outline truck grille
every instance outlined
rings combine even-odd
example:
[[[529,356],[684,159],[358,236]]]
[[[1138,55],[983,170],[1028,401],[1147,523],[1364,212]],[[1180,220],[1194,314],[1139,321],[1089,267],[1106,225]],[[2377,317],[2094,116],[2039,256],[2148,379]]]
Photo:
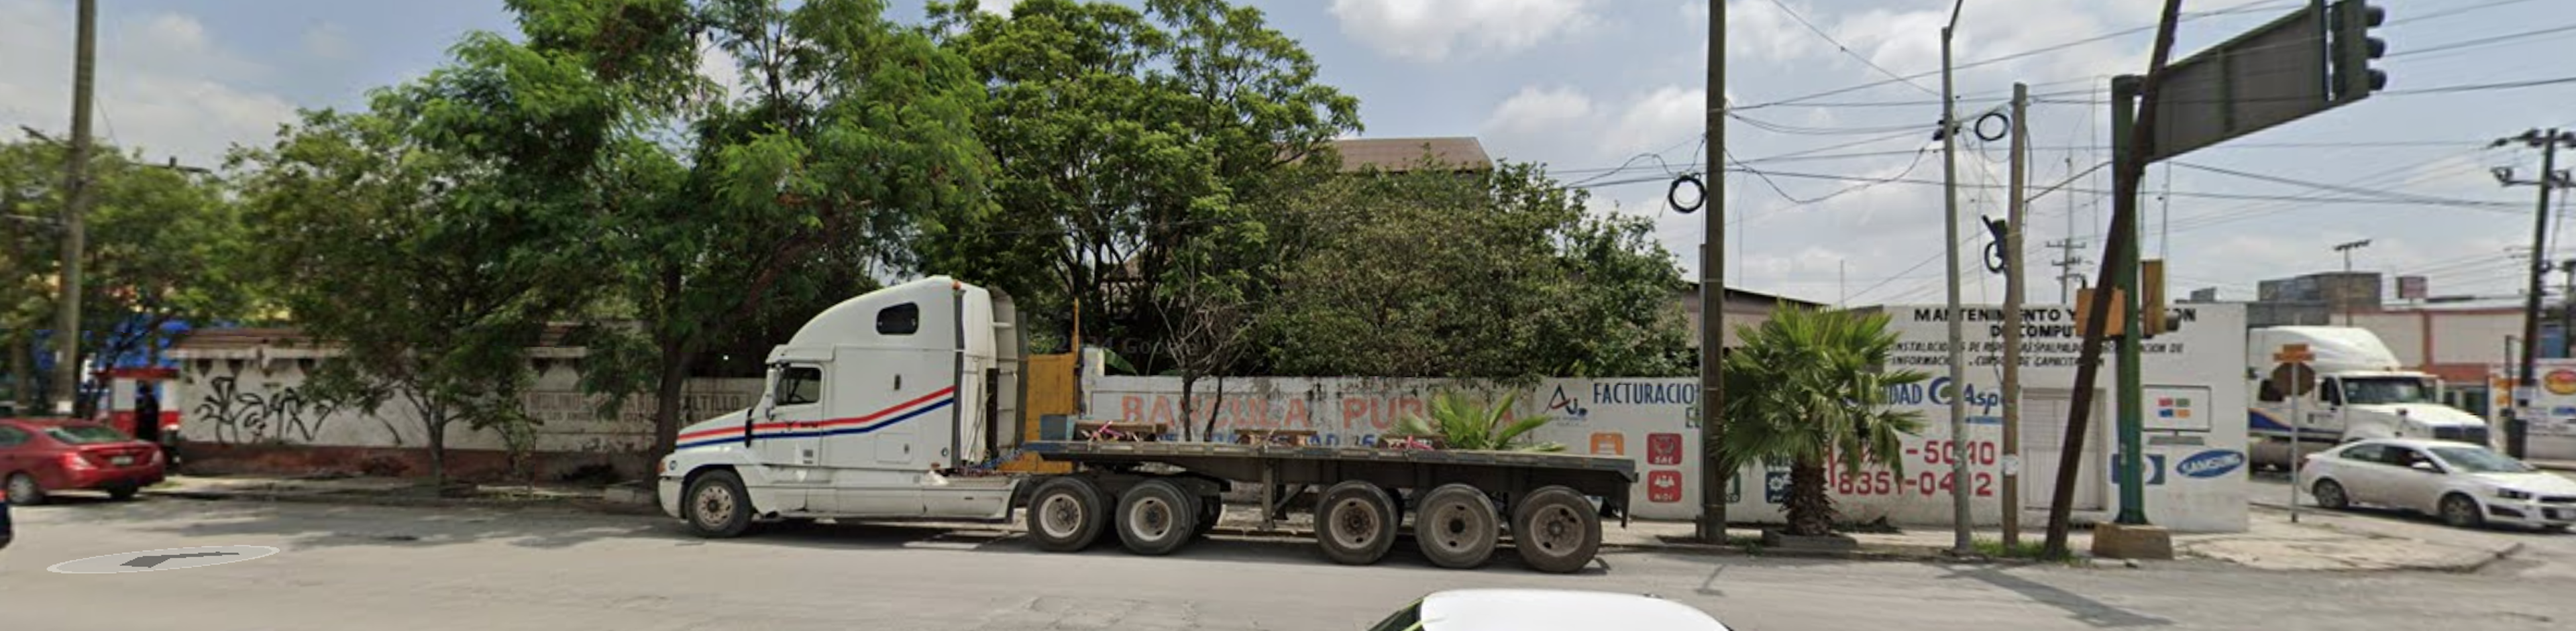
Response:
[[[2487,429],[2483,427],[2439,427],[2434,429],[2434,438],[2440,440],[2446,440],[2473,443],[2483,445],[2488,443],[2489,438]]]

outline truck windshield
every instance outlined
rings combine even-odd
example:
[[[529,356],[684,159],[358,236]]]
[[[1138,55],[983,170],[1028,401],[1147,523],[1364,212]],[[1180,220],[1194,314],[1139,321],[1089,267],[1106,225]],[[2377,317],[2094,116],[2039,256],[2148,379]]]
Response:
[[[2419,378],[2401,377],[2375,377],[2371,378],[2347,378],[2342,380],[2347,404],[2372,405],[2377,404],[2431,403],[2434,397],[2433,389],[2427,381]]]

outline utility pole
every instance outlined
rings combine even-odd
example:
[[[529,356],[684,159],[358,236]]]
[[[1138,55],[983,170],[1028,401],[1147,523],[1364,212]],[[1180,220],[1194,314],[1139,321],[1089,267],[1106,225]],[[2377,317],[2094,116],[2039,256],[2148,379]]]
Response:
[[[2126,224],[2114,223],[2115,238],[2129,242],[2109,259],[2114,271],[2109,283],[2126,325],[2117,340],[2116,432],[2118,440],[2119,506],[2115,520],[2118,524],[2141,525],[2148,523],[2143,510],[2145,477],[2136,474],[2144,464],[2142,432],[2141,342],[2147,331],[2142,315],[2139,276],[2140,244],[2137,195],[2145,168],[2145,144],[2131,137],[2137,127],[2152,124],[2142,121],[2137,111],[2146,78],[2135,76],[2113,77],[2111,116],[2115,159],[2124,161],[2113,174],[2115,214],[2131,218]]]
[[[2001,450],[2003,454],[2000,513],[2003,542],[2007,550],[2017,548],[2020,540],[2020,457],[2018,432],[2021,390],[2020,373],[2023,333],[2023,296],[2027,276],[2023,240],[2028,201],[2025,197],[2028,146],[2026,116],[2028,96],[2027,85],[2017,82],[2014,86],[2011,107],[2011,135],[2008,213],[2004,247],[2006,281],[2004,312]]]
[[[2560,269],[2566,276],[2562,297],[2561,321],[2562,357],[2576,357],[2576,258],[2561,262]]]
[[[74,77],[70,148],[65,167],[66,205],[62,215],[61,268],[57,321],[54,332],[57,349],[53,389],[55,413],[67,416],[74,414],[80,379],[80,362],[82,271],[85,246],[84,215],[92,199],[87,171],[92,145],[91,134],[96,43],[96,0],[79,0],[77,12],[77,38]]]
[[[2045,247],[2058,249],[2061,253],[2059,258],[2051,263],[2060,269],[2057,279],[2061,285],[2061,293],[2060,304],[2070,304],[2073,300],[2073,291],[2086,277],[2075,271],[2075,267],[2091,262],[2076,253],[2080,243],[2072,237],[2075,228],[2072,218],[2072,197],[2069,195],[2069,225],[2068,232],[2070,238],[2046,243]]]
[[[1723,249],[1725,230],[1723,159],[1725,148],[1726,3],[1710,2],[1709,44],[1707,48],[1705,101],[1706,183],[1703,245],[1700,254],[1701,319],[1698,424],[1702,446],[1700,486],[1701,510],[1695,533],[1702,543],[1723,544],[1725,537],[1727,483],[1731,473],[1720,466],[1724,393],[1722,377],[1725,290],[1723,282]]]
[[[2552,191],[2556,188],[2569,185],[2570,178],[2556,170],[2555,155],[2561,146],[2576,146],[2576,133],[2553,128],[2544,132],[2538,129],[2529,130],[2518,136],[2498,139],[2490,146],[2499,147],[2520,143],[2543,150],[2540,176],[2535,180],[2516,180],[2510,167],[2497,168],[2492,172],[2504,186],[2533,185],[2539,189],[2526,296],[2525,315],[2513,409],[2508,412],[2505,436],[2507,452],[2516,458],[2525,457],[2528,419],[2521,416],[2531,407],[2536,387],[2535,376],[2539,327],[2544,275],[2551,267],[2546,258],[2549,207]]]
[[[1946,310],[1950,423],[1950,450],[1954,523],[1954,554],[1964,556],[1972,552],[1972,508],[1970,502],[1970,472],[1968,466],[1965,377],[1959,234],[1955,144],[1958,130],[1955,112],[1952,59],[1953,35],[1964,0],[1956,0],[1948,23],[1942,30],[1942,108],[1940,137],[1943,141],[1945,202],[1944,224],[1947,286]]]
[[[2344,264],[2343,271],[2348,275],[2353,271],[2352,258],[2352,251],[2371,245],[2371,240],[2365,239],[2335,245],[2333,249],[2342,255]],[[2343,301],[2346,318],[2346,326],[2352,326],[2354,317],[2351,296],[2346,296]]]

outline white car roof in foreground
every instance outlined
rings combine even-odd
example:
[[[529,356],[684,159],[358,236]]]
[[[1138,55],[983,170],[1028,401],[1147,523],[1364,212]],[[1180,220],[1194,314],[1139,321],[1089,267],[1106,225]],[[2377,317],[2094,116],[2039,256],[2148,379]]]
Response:
[[[1425,598],[1421,605],[1422,628],[1428,631],[1575,631],[1579,630],[1664,631],[1727,631],[1726,627],[1705,612],[1681,603],[1643,595],[1606,592],[1530,589],[1474,589],[1437,592]]]
[[[2422,449],[2436,447],[2484,447],[2476,444],[2457,441],[2411,438],[2376,438],[2355,441],[2355,444],[2366,443],[2392,445]]]

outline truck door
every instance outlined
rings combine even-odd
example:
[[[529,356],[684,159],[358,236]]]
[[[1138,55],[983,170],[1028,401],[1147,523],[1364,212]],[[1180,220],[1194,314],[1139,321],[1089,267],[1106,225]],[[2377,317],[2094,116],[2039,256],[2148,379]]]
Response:
[[[2309,413],[2309,431],[2324,429],[2348,439],[2355,438],[2352,433],[2356,428],[2351,425],[2352,419],[2346,405],[2340,378],[2326,377],[2321,379],[2312,403],[2315,411]]]
[[[769,480],[777,486],[778,510],[812,510],[827,499],[815,496],[814,488],[831,483],[831,474],[823,468],[824,446],[816,436],[815,428],[824,419],[827,366],[819,363],[786,362],[772,369],[772,386],[757,416],[752,443],[754,453],[767,470]]]

